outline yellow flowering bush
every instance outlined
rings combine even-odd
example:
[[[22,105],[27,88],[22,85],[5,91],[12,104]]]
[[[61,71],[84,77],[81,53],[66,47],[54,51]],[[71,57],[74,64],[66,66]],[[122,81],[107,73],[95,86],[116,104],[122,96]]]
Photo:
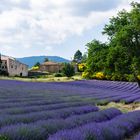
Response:
[[[96,79],[101,79],[99,80],[105,79],[105,76],[103,72],[97,72],[95,75]]]
[[[140,75],[139,75],[137,77],[140,81]]]
[[[30,69],[32,70],[38,70],[39,68],[39,66],[35,66]]]
[[[78,64],[78,69],[81,73],[82,72],[86,69],[86,64],[84,63],[80,63],[82,64]]]

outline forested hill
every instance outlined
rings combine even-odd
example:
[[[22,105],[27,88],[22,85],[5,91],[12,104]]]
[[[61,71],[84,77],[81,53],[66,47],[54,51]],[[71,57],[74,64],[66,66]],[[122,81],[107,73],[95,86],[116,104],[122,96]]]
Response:
[[[50,61],[62,63],[64,62],[68,63],[66,62],[70,62],[71,61],[64,58],[57,56],[32,56],[30,57],[16,58],[17,60],[23,63],[28,65],[30,69],[32,66],[35,66],[33,65],[37,62],[41,62],[40,63],[44,62],[45,58],[47,57]]]

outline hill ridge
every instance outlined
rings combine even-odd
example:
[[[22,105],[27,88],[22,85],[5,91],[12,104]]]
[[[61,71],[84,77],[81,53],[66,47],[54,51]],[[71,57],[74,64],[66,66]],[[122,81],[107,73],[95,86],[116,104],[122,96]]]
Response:
[[[50,61],[54,62],[63,63],[68,63],[71,61],[69,60],[59,56],[48,56],[42,55],[40,56],[31,56],[27,57],[29,56],[26,57],[16,58],[17,60],[23,63],[28,65],[29,67],[30,68],[35,65],[35,63],[39,62],[42,63],[43,63],[45,58],[47,57]]]

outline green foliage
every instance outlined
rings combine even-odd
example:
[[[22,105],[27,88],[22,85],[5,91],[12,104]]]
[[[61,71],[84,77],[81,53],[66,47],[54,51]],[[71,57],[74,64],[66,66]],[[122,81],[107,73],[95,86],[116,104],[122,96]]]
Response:
[[[121,53],[123,55],[127,58],[124,59],[130,62],[129,63],[128,65],[128,62],[124,62],[124,64],[120,64],[123,68],[123,65],[127,65],[129,66],[132,65],[131,70],[137,74],[140,70],[140,63],[137,62],[140,62],[140,4],[132,2],[134,3],[130,4],[132,5],[132,10],[129,12],[128,12],[124,10],[118,13],[117,17],[114,17],[110,19],[110,23],[104,27],[104,33],[108,35],[110,39],[110,45],[116,48],[117,46],[119,50],[122,50]],[[119,53],[119,57],[124,58],[120,55]],[[122,53],[125,52],[125,54]],[[123,63],[120,61],[119,61],[119,62]],[[123,61],[122,58],[121,60]],[[121,70],[122,72],[122,67]]]
[[[89,79],[91,79],[92,78],[92,74],[88,71],[84,71],[82,74],[82,78]]]
[[[96,104],[102,106],[104,106],[108,104],[110,102],[107,100],[99,100],[99,102],[98,100]]]
[[[1,57],[1,52],[0,54],[0,69],[1,67],[2,62]]]
[[[87,54],[85,52],[82,57],[81,63],[86,63],[87,59]]]
[[[0,140],[10,140],[5,136],[4,136],[0,135]]]
[[[99,42],[101,41],[94,40],[93,41],[87,44],[88,50],[87,66],[88,69],[92,71],[93,71],[93,73],[97,71],[104,71],[105,65],[106,65],[105,61],[107,57],[108,50],[108,46],[104,43]]]
[[[49,60],[50,59],[46,58],[45,57],[44,62],[48,62]]]
[[[55,73],[54,76],[57,77],[63,77],[65,75],[62,73]]]
[[[113,47],[111,46],[109,49],[107,56],[106,63],[106,71],[110,73],[115,73],[120,74],[129,73],[130,71],[130,67],[131,63],[130,59],[127,54],[125,49],[119,46]]]
[[[33,66],[35,67],[39,67],[40,65],[40,63],[38,62]]]
[[[74,57],[73,61],[77,63],[80,63],[82,59],[82,54],[80,50],[77,50],[75,54],[74,53]]]
[[[74,75],[75,73],[74,66],[68,63],[65,63],[64,66],[63,71],[64,75],[67,75],[65,76],[70,77]]]
[[[126,81],[125,77],[123,77],[125,76],[118,73],[119,74],[115,73],[114,73],[111,75],[111,79],[109,80],[118,81]]]
[[[132,82],[136,81],[135,80],[135,78],[133,74],[130,74],[125,76],[127,81]]]
[[[87,62],[86,60],[87,69],[92,73],[94,74],[92,78],[96,78],[95,72],[96,73],[101,71],[105,74],[105,78],[111,80],[134,81],[140,81],[137,75],[140,75],[140,4],[135,2],[134,1],[131,5],[132,7],[131,11],[127,12],[126,10],[123,10],[118,13],[116,17],[114,17],[110,18],[110,20],[109,24],[105,25],[104,29],[103,30],[103,34],[106,34],[108,37],[108,43],[103,43],[97,40],[94,40],[87,44],[88,53]],[[87,74],[88,79],[89,77],[89,73],[86,72],[82,74],[85,78]]]

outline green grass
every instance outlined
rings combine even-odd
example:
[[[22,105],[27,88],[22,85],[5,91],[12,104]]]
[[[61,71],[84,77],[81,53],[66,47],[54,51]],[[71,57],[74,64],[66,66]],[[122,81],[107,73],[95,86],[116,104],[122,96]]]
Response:
[[[35,82],[64,82],[71,81],[82,80],[82,77],[80,75],[76,75],[72,77],[54,77],[54,75],[48,75],[43,77],[37,78],[28,78],[14,77],[6,77],[0,76],[0,79],[3,80],[16,80],[20,81]]]
[[[128,112],[138,109],[140,110],[140,103],[136,103],[126,104],[121,102],[117,103],[113,102],[111,102],[105,105],[98,105],[98,106],[102,111],[102,109],[106,109],[112,107],[117,108],[123,112],[126,113],[124,112]]]

